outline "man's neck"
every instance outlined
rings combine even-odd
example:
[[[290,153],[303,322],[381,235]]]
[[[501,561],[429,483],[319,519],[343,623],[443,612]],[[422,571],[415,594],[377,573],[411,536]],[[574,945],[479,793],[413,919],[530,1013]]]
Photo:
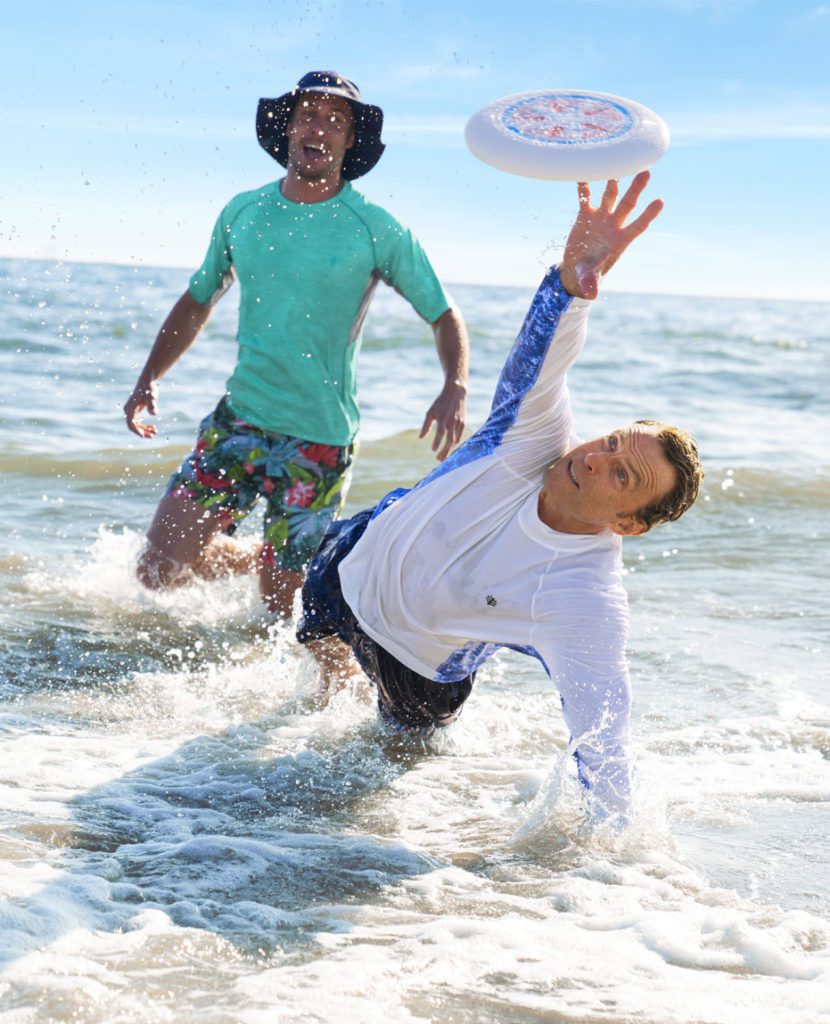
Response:
[[[281,185],[281,193],[285,198],[298,203],[317,203],[330,199],[341,191],[345,183],[340,174],[312,180],[304,178],[298,175],[289,167]]]
[[[549,528],[560,533],[586,535],[595,535],[603,532],[608,528],[600,524],[588,523],[563,513],[551,495],[543,486],[538,496],[537,503],[537,515],[541,522]]]

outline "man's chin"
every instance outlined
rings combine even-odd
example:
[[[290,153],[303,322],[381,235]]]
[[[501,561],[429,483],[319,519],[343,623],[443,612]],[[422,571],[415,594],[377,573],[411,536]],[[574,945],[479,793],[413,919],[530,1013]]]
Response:
[[[324,166],[319,166],[302,162],[290,165],[298,177],[308,182],[318,182],[322,184],[327,184],[340,178],[340,170],[334,165],[329,163]]]

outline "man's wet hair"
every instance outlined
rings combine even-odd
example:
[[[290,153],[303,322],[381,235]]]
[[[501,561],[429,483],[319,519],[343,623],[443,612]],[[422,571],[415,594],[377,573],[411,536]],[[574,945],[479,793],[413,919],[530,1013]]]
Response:
[[[676,472],[677,481],[674,487],[661,497],[639,511],[636,516],[649,529],[658,524],[679,519],[692,505],[698,497],[704,475],[699,457],[697,443],[689,433],[677,427],[656,420],[644,419],[635,422],[651,429],[660,443],[667,459]]]

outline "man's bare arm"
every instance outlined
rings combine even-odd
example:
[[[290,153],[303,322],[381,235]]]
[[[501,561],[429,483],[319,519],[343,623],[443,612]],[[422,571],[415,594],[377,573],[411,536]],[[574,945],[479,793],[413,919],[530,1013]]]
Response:
[[[142,422],[139,418],[144,409],[152,416],[158,415],[158,390],[157,383],[193,343],[210,317],[211,307],[196,302],[188,290],[177,301],[161,327],[144,367],[132,392],[124,406],[124,412],[128,429],[142,438],[154,437],[158,431],[155,425]]]
[[[432,324],[436,346],[445,377],[445,383],[440,394],[427,411],[420,434],[421,439],[427,435],[433,422],[435,423],[435,435],[431,446],[438,460],[443,461],[462,437],[466,418],[467,381],[469,364],[469,342],[465,324],[459,312],[453,306]]]
[[[618,181],[608,181],[599,206],[595,208],[590,205],[591,194],[589,185],[583,182],[578,185],[580,209],[577,219],[570,233],[559,270],[563,286],[572,295],[587,299],[595,299],[601,279],[611,268],[632,241],[645,231],[663,208],[663,200],[655,200],[630,224],[625,227],[625,221],[633,211],[650,177],[649,172],[644,171],[636,175],[624,196],[615,207],[618,195]]]

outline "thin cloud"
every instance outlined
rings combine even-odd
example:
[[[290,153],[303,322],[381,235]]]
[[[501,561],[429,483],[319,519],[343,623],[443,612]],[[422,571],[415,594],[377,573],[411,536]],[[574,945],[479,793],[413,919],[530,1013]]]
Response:
[[[421,117],[398,118],[390,117],[384,123],[384,130],[396,135],[463,135],[467,119],[463,117],[447,116],[431,116]]]
[[[485,70],[483,66],[471,64],[460,59],[455,54],[445,60],[435,63],[412,64],[400,66],[393,77],[396,81],[402,84],[410,85],[428,81],[470,79],[476,78],[483,74]]]
[[[59,111],[50,110],[46,112],[12,112],[3,114],[3,128],[24,128],[31,132],[48,128],[52,131],[68,132],[75,136],[84,133],[105,132],[109,134],[184,136],[203,138],[240,136],[248,131],[248,125],[235,121],[201,117],[191,119],[184,117],[132,116],[128,119],[91,113],[79,113],[65,114]]]

